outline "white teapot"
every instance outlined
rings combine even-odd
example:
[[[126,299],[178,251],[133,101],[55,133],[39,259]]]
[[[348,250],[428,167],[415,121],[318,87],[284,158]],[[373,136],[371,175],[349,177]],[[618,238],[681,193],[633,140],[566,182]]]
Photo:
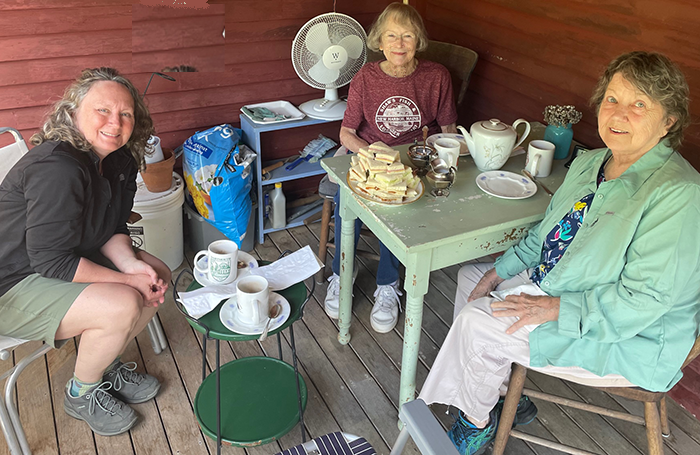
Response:
[[[471,154],[478,169],[482,171],[495,170],[499,169],[505,164],[514,148],[520,145],[526,138],[530,132],[531,128],[530,124],[524,119],[517,119],[511,127],[497,119],[490,119],[492,120],[475,122],[471,127],[471,134],[465,130],[462,126],[457,126],[463,135]],[[526,126],[525,131],[518,142],[516,144],[517,134],[515,128],[523,122]]]

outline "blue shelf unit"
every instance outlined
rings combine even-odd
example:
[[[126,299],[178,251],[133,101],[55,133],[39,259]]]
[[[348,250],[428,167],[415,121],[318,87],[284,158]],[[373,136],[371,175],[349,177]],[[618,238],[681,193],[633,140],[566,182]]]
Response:
[[[269,180],[262,181],[262,167],[275,163],[276,160],[264,161],[264,152],[261,148],[261,133],[301,127],[317,124],[327,123],[328,121],[306,117],[300,120],[278,123],[259,124],[252,121],[245,114],[240,114],[240,122],[244,135],[242,141],[258,154],[258,158],[255,162],[255,170],[257,190],[257,202],[256,225],[257,241],[262,244],[266,233],[294,227],[302,225],[305,219],[321,211],[322,204],[294,219],[283,228],[272,228],[268,220],[264,220],[264,187],[273,186],[278,182],[284,182],[323,174],[326,172],[321,167],[319,162],[313,163],[303,162],[295,168],[289,171],[283,166],[272,171]],[[288,217],[304,209],[300,207],[287,214]]]

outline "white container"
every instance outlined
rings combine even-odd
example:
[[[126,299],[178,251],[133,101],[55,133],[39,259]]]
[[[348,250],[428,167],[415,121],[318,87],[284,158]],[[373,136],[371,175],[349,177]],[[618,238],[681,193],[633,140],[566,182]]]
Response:
[[[182,207],[184,200],[184,181],[177,173],[173,173],[172,185],[168,191],[157,193],[150,193],[141,179],[137,179],[137,190],[134,200],[133,211],[141,215],[142,219],[136,223],[128,226],[133,244],[138,247],[161,259],[172,271],[180,266],[184,258],[184,247]]]
[[[270,199],[271,207],[271,224],[273,228],[278,229],[284,228],[286,225],[286,199],[282,191],[282,183],[275,183],[275,188],[271,193]]]
[[[251,121],[257,124],[262,124],[279,123],[299,120],[305,117],[305,114],[295,107],[290,102],[281,100],[271,102],[261,103],[244,106],[249,109],[258,108],[266,108],[275,113],[284,115],[289,117],[283,120],[271,121],[263,121],[251,118],[241,110]]]
[[[161,144],[160,138],[152,135],[149,139],[146,146],[147,152],[144,157],[146,164],[150,164],[159,162],[164,160],[164,156]]]

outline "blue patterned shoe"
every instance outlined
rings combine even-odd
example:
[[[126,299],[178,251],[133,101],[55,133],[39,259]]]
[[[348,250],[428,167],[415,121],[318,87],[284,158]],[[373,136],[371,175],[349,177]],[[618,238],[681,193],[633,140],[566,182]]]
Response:
[[[452,427],[447,434],[461,455],[480,455],[484,452],[495,437],[497,429],[498,419],[499,418],[495,407],[489,414],[490,422],[482,429],[477,428],[460,414],[456,419]]]
[[[514,420],[513,427],[517,425],[526,425],[532,422],[535,418],[537,416],[538,410],[535,404],[526,395],[522,395],[519,401]],[[504,402],[504,397],[501,397],[496,406],[496,411],[499,416],[501,414]]]

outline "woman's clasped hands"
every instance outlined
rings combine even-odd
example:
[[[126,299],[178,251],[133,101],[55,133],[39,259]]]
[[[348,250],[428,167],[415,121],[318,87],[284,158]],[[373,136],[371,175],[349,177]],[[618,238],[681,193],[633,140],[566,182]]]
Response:
[[[128,276],[128,285],[139,291],[144,300],[144,305],[149,306],[157,306],[165,301],[165,294],[168,288],[168,284],[163,281],[152,267],[144,261],[135,258],[122,266],[121,271]]]

